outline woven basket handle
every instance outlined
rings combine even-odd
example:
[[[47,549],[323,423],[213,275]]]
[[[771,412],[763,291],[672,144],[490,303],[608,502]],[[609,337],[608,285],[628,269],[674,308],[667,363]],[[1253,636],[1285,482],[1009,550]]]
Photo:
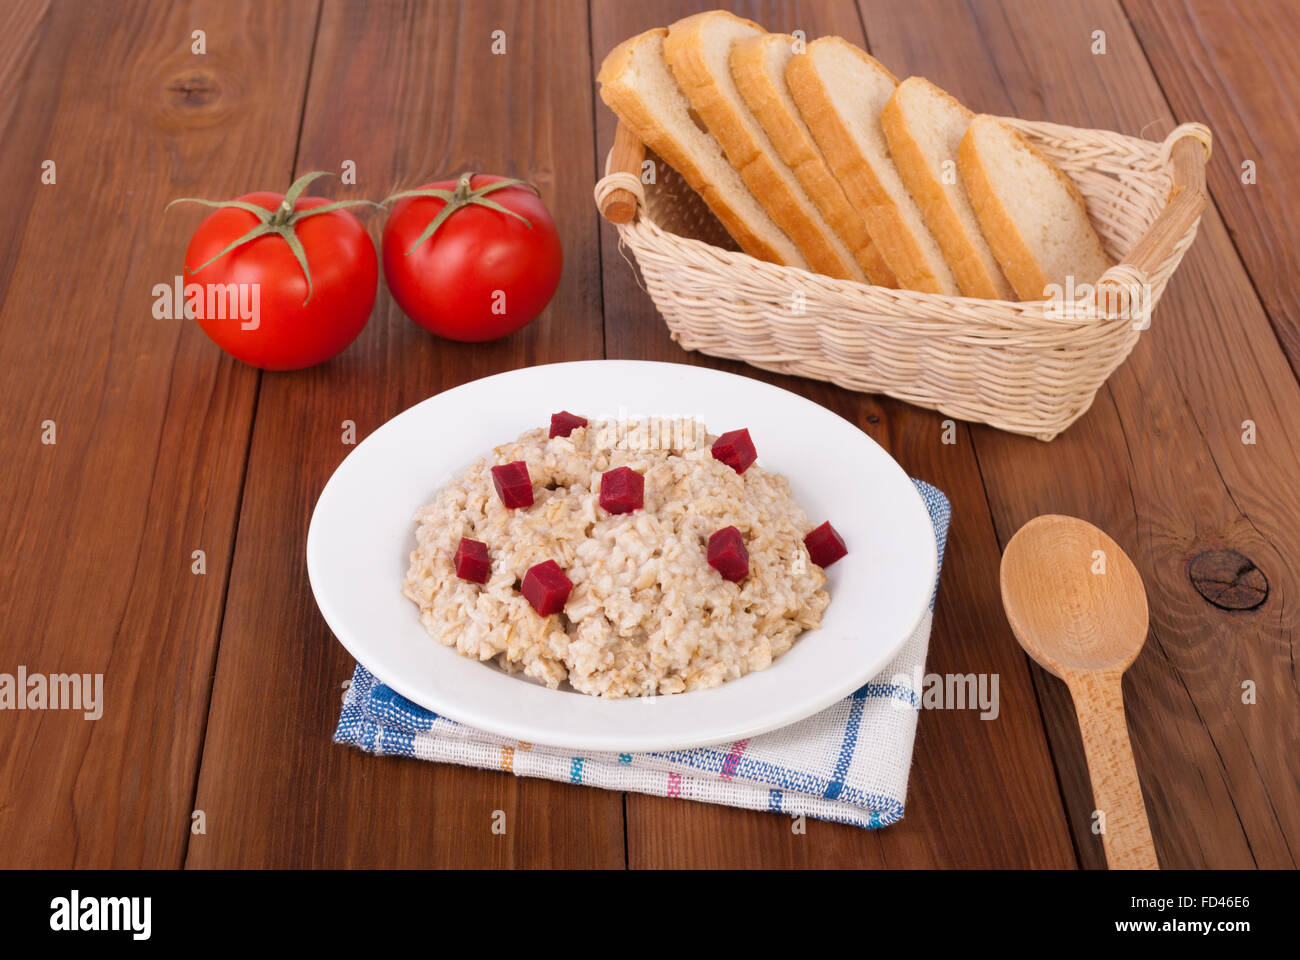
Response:
[[[1167,204],[1143,236],[1121,262],[1104,273],[1097,283],[1109,283],[1131,290],[1147,281],[1170,257],[1175,247],[1195,225],[1207,204],[1206,169],[1212,142],[1210,131],[1201,123],[1182,124],[1169,134],[1160,149],[1165,168],[1171,168],[1172,187]]]
[[[606,164],[606,175],[596,186],[596,201],[603,216],[613,224],[625,224],[634,220],[639,202],[643,202],[644,195],[641,188],[640,175],[645,156],[645,146],[631,129],[621,121],[617,125],[614,144]]]

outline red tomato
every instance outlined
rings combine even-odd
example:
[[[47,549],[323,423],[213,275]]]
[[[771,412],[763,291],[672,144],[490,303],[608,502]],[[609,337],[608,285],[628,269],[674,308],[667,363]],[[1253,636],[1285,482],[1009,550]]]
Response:
[[[483,194],[481,198],[513,212],[516,216],[472,202],[460,201],[432,236],[417,244],[421,236],[449,201],[430,195],[400,199],[389,214],[383,232],[382,251],[387,284],[399,306],[417,324],[435,334],[459,341],[487,341],[510,334],[534,320],[548,304],[558,286],[563,256],[558,233],[544,202],[527,186],[511,185]],[[477,175],[428,184],[420,190],[440,189],[465,197],[505,177]]]
[[[194,273],[188,269],[204,264],[259,223],[256,214],[234,207],[216,209],[198,226],[187,247],[185,283],[204,285],[247,284],[246,303],[256,302],[258,317],[246,320],[236,311],[225,310],[226,317],[201,315],[196,318],[204,330],[223,350],[245,363],[267,370],[291,370],[312,366],[338,354],[356,338],[369,318],[377,293],[378,265],[374,244],[359,220],[345,208],[301,219],[293,224],[311,272],[311,291],[308,299],[308,281],[288,242],[281,236],[269,233],[243,244]],[[248,194],[238,199],[274,211],[282,203],[283,194],[263,191]],[[313,209],[332,202],[322,197],[300,197],[293,208],[295,212]]]

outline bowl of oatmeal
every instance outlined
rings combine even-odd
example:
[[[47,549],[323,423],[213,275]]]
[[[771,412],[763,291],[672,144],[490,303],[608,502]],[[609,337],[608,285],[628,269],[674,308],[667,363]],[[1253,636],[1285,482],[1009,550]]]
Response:
[[[320,495],[308,534],[307,559],[312,588],[326,622],[351,654],[397,693],[448,718],[518,740],[588,750],[668,749],[727,742],[809,717],[878,675],[928,611],[938,561],[929,517],[913,485],[888,454],[850,423],[810,401],[756,380],[691,366],[633,361],[594,361],[527,368],[450,389],[401,413],[363,440],[341,464]],[[847,545],[847,554],[826,559],[817,533],[828,520]]]
[[[693,418],[661,418],[623,423],[575,417],[583,422],[564,428],[533,427],[479,459],[416,514],[416,548],[402,586],[431,638],[463,654],[546,684],[606,698],[665,695],[712,688],[771,665],[805,631],[817,628],[829,601],[823,569],[812,561],[804,540],[814,526],[794,500],[785,476],[749,462],[740,471],[713,453],[720,440]],[[530,568],[552,562],[567,584],[554,612],[540,613],[523,588]],[[709,545],[724,530],[745,557],[736,571],[720,571],[709,562]],[[527,502],[515,503],[496,489],[493,468],[516,466]],[[489,565],[457,573],[457,554],[466,540],[489,557]],[[636,478],[636,501],[601,503],[624,476]]]

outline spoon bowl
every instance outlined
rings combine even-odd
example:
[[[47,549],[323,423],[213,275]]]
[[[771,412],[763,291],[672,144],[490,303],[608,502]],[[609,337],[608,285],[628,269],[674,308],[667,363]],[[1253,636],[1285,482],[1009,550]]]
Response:
[[[1068,672],[1127,669],[1142,649],[1148,629],[1148,605],[1140,574],[1126,553],[1104,532],[1083,520],[1059,515],[1044,515],[1031,520],[1012,537],[1001,560],[1001,579],[1004,608],[1017,639],[1034,660],[1050,672],[1063,678]]]

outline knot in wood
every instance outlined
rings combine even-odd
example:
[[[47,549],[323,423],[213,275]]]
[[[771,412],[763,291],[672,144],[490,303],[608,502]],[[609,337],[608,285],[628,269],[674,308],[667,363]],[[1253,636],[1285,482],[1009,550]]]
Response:
[[[221,91],[215,77],[207,70],[187,70],[173,76],[165,85],[172,107],[201,109],[209,106],[221,96]]]
[[[1223,610],[1251,610],[1260,606],[1268,596],[1269,586],[1266,576],[1250,558],[1232,549],[1213,549],[1196,554],[1189,562],[1188,575],[1197,592],[1209,603]]]

